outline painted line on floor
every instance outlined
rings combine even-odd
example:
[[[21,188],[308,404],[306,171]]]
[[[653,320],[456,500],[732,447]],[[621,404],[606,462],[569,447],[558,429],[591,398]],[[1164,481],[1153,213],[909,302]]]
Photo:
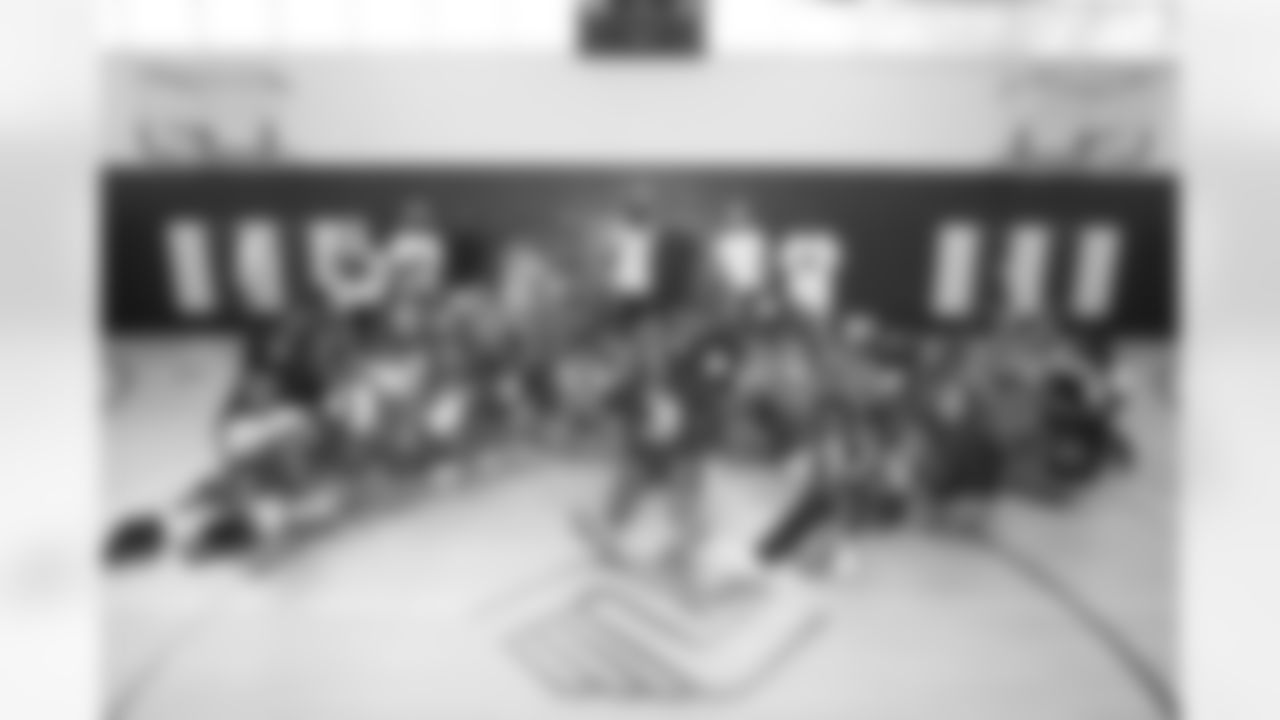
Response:
[[[574,579],[586,579],[592,576],[595,566],[579,556],[560,562],[516,582],[479,606],[474,613],[475,619],[483,621],[496,620],[506,611],[520,607],[537,605],[537,600],[554,591],[567,596],[580,585]]]

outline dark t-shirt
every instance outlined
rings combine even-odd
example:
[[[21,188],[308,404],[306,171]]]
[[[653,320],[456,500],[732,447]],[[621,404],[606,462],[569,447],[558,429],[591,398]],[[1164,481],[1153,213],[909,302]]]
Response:
[[[933,449],[932,460],[933,470],[930,474],[935,488],[947,495],[987,494],[1003,482],[1004,458],[1001,446],[991,432],[978,419],[958,418],[949,420],[936,419],[929,425]]]
[[[356,349],[366,342],[375,329],[375,318],[371,312],[353,312],[339,317],[309,309],[296,311],[251,327],[245,338],[241,380],[233,394],[229,412],[240,412],[278,404],[308,406],[321,402],[330,384]]]
[[[720,401],[724,393],[714,356],[709,352],[696,352],[675,359],[658,374],[637,378],[621,384],[612,401],[622,420],[624,435],[633,450],[647,453],[684,455],[704,452],[715,440],[720,413]]]

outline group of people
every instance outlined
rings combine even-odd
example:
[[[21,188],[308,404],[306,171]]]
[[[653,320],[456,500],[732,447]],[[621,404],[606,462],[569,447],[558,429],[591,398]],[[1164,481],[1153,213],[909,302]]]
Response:
[[[603,505],[582,522],[586,535],[606,558],[642,508],[656,501],[669,509],[679,537],[662,566],[674,578],[695,582],[694,556],[705,534],[707,466],[729,455],[800,474],[803,489],[756,548],[762,565],[786,565],[826,557],[845,534],[911,522],[950,523],[977,518],[1000,495],[1013,491],[1048,500],[1066,500],[1128,454],[1105,350],[1057,329],[1049,318],[1006,317],[965,331],[912,333],[883,327],[873,316],[840,307],[842,243],[834,233],[803,227],[776,239],[744,208],[731,208],[695,245],[697,291],[674,298],[664,290],[664,232],[655,212],[640,206],[615,212],[594,231],[594,250],[606,250],[589,281],[524,266],[481,286],[456,287],[447,275],[449,242],[440,225],[419,209],[385,241],[370,280],[318,298],[246,334],[243,369],[218,422],[221,461],[212,474],[172,506],[137,512],[111,529],[107,551],[112,564],[133,564],[169,551],[209,559],[266,552],[415,490],[468,482],[469,470],[497,445],[515,442],[551,445],[566,437],[610,450],[617,472]],[[512,287],[535,277],[554,292],[541,295]]]

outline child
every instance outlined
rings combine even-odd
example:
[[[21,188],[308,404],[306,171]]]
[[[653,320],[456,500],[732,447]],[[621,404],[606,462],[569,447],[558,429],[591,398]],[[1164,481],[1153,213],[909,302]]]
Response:
[[[370,284],[358,294],[327,296],[249,329],[240,374],[217,421],[221,469],[173,507],[141,512],[118,523],[107,543],[109,561],[127,565],[149,559],[169,547],[202,557],[240,552],[253,546],[264,536],[281,534],[294,519],[331,513],[338,491],[326,464],[337,463],[323,411],[333,384],[370,332],[371,309],[377,303],[379,288]]]
[[[777,567],[799,559],[810,550],[811,569],[820,576],[828,576],[835,570],[844,534],[851,526],[856,529],[869,517],[874,490],[880,479],[878,442],[868,418],[850,412],[849,407],[827,402],[813,423],[801,465],[805,482],[799,498],[762,542],[758,552],[765,565]]]
[[[932,519],[947,528],[972,533],[985,531],[988,512],[995,498],[1005,486],[1009,456],[1008,444],[1001,440],[1001,433],[979,404],[980,389],[975,385],[974,375],[963,375],[958,367],[945,376],[932,379],[916,415],[924,450],[922,473],[922,487],[925,494],[925,507]]]
[[[670,541],[659,563],[664,576],[687,600],[695,601],[700,590],[696,563],[706,535],[703,466],[715,432],[713,412],[705,403],[712,379],[699,354],[688,350],[670,355],[653,351],[634,377],[621,384],[611,400],[614,414],[622,421],[621,470],[607,496],[598,528],[587,528],[598,535],[599,548],[610,562],[620,561],[618,544],[646,505],[662,507],[672,527]]]
[[[757,305],[762,297],[770,288],[770,239],[767,232],[745,206],[733,206],[727,211],[723,220],[710,238],[709,269],[710,278],[718,303],[727,306],[726,310],[736,313],[750,312],[750,306]]]
[[[329,463],[338,461],[332,454],[328,430],[316,405],[293,396],[287,401],[273,397],[267,381],[255,380],[248,395],[240,394],[221,424],[221,468],[173,507],[128,517],[117,527],[109,541],[108,555],[112,563],[129,564],[146,560],[168,547],[183,555],[206,559],[247,551],[270,538],[284,534],[296,519],[330,513],[337,490]]]

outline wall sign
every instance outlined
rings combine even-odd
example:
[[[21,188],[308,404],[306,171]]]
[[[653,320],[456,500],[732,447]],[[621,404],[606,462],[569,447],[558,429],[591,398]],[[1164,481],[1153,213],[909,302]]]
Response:
[[[1096,173],[1141,171],[1159,166],[1158,145],[1167,129],[1163,118],[1173,110],[1165,95],[1167,75],[1152,67],[1082,65],[1029,63],[1008,73],[1003,90],[1011,118],[1006,162],[1014,169]]]
[[[131,127],[133,141],[140,163],[150,166],[204,166],[269,164],[284,160],[287,128],[282,119],[290,91],[289,79],[276,68],[249,65],[207,66],[146,64],[139,68],[135,99],[138,109]]]

